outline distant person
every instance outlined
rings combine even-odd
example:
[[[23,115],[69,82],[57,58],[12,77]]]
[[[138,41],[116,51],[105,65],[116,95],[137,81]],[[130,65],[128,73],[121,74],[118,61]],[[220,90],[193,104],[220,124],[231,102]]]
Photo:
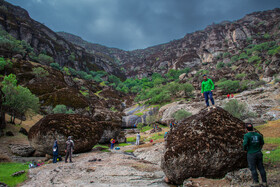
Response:
[[[230,98],[230,94],[227,94],[227,98],[229,99]]]
[[[136,145],[140,145],[140,133],[138,132],[136,136]]]
[[[171,121],[170,124],[170,129],[172,129],[173,125]]]
[[[153,139],[150,139],[150,143],[153,143]]]
[[[110,142],[111,144],[111,148],[109,149],[113,149],[114,147],[114,145],[116,141],[112,138]]]
[[[231,98],[235,97],[234,96],[234,94],[231,94]]]
[[[259,186],[259,182],[258,175],[256,168],[258,168],[259,171],[262,179],[262,184],[263,186],[267,186],[266,172],[263,165],[263,155],[261,151],[264,144],[264,141],[262,136],[258,133],[253,131],[253,125],[251,124],[246,124],[247,133],[244,135],[243,148],[247,153],[247,158],[248,164],[252,174],[253,182],[253,186]]]
[[[58,154],[58,147],[57,140],[55,140],[53,147],[53,163],[56,163],[57,162]]]
[[[69,136],[67,141],[66,142],[66,146],[65,151],[66,155],[65,160],[65,162],[66,164],[69,156],[69,160],[71,164],[72,162],[72,156],[74,149],[74,143],[71,136]]]
[[[168,133],[169,132],[165,132],[164,136],[164,140],[166,140]]]
[[[208,108],[208,112],[210,110],[209,105],[209,97],[211,101],[211,102],[213,106],[214,109],[215,107],[215,105],[213,97],[213,93],[212,93],[214,89],[214,84],[212,80],[208,78],[207,79],[207,75],[203,75],[203,80],[201,86],[201,90],[202,96],[204,96],[207,108]]]

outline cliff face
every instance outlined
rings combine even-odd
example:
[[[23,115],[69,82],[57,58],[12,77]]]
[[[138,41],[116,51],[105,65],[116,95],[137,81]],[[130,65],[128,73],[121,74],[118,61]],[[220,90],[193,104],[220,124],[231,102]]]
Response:
[[[63,37],[72,42],[96,53],[101,53],[105,54],[121,64],[121,66],[125,69],[127,78],[137,76],[140,78],[148,76],[155,72],[163,74],[167,73],[171,69],[181,69],[189,67],[193,70],[205,69],[211,72],[213,76],[217,74],[223,74],[229,77],[239,73],[245,72],[256,78],[263,73],[263,77],[271,77],[272,74],[277,73],[275,70],[279,64],[279,57],[270,56],[265,53],[260,53],[261,62],[257,69],[254,64],[249,64],[246,59],[239,59],[233,63],[239,68],[233,72],[229,69],[225,68],[223,73],[215,68],[218,62],[230,63],[233,56],[238,55],[245,51],[245,47],[271,41],[275,41],[279,46],[280,8],[272,10],[252,13],[239,20],[232,22],[223,22],[219,24],[214,24],[209,26],[203,30],[188,34],[184,38],[144,49],[131,51],[125,51],[86,42],[82,40],[75,40],[75,37],[65,34]],[[269,69],[273,69],[273,73],[269,73]],[[262,62],[267,61],[267,63]]]
[[[44,53],[54,58],[54,61],[61,66],[67,66],[72,67],[78,70],[84,70],[82,71],[91,70],[95,71],[98,70],[103,70],[120,77],[124,79],[124,74],[120,71],[118,67],[109,60],[100,56],[95,55],[86,51],[84,48],[67,41],[63,38],[47,27],[31,18],[30,17],[27,11],[17,6],[15,6],[1,0],[0,5],[0,28],[6,31],[18,40],[23,40],[30,44],[36,54]],[[70,54],[76,58],[73,60],[69,60]]]

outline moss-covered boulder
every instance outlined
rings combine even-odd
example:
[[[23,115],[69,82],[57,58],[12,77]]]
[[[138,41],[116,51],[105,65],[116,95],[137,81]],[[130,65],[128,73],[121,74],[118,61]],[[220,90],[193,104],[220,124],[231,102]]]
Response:
[[[59,149],[59,154],[64,154],[65,144],[68,136],[72,136],[75,146],[74,152],[77,153],[83,152],[90,151],[94,145],[98,143],[104,131],[102,122],[98,122],[89,117],[81,115],[75,114],[53,114],[45,117],[38,122],[30,129],[28,137],[30,143],[36,150],[37,154],[39,153],[43,155],[46,154],[52,154],[52,147],[55,140],[57,138]]]
[[[247,167],[246,153],[242,149],[243,137],[245,133],[245,123],[234,117],[226,111],[218,107],[209,112],[205,109],[200,111],[199,113],[188,118],[182,121],[176,128],[169,132],[166,141],[166,149],[162,158],[161,167],[169,181],[176,184],[182,184],[185,179],[192,177],[222,178],[227,173],[237,169]]]

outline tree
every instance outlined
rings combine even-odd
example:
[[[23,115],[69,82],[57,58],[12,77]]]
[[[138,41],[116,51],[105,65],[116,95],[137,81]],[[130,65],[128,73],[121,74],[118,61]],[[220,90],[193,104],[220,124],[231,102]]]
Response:
[[[57,106],[53,109],[53,113],[56,114],[60,113],[69,114],[73,114],[74,112],[74,111],[70,109],[71,110],[67,110],[67,107],[64,105],[55,105]]]
[[[181,109],[172,114],[172,116],[176,121],[180,121],[192,115],[193,114],[189,112],[184,109]]]
[[[36,76],[34,77],[40,78],[45,77],[49,75],[49,72],[44,69],[45,68],[39,67],[34,67],[36,68],[32,68],[33,73],[32,71],[32,73]]]
[[[7,68],[11,68],[13,64],[12,63],[9,59],[6,60],[2,57],[0,57],[0,71],[4,70],[5,75],[6,74],[6,70]]]
[[[2,82],[2,86],[3,84],[2,90],[5,96],[5,100],[3,103],[4,106],[7,107],[8,111],[10,111],[11,115],[11,122],[14,123],[16,115],[20,115],[20,116],[24,115],[25,112],[30,109],[36,112],[39,110],[39,99],[33,94],[32,94],[28,88],[25,88],[17,84],[16,76],[13,74],[8,75],[10,76],[5,76],[3,81]]]

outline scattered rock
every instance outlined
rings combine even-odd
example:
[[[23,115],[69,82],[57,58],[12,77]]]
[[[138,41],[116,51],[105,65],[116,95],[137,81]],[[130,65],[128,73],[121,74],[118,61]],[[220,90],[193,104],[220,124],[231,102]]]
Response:
[[[21,133],[27,136],[28,136],[28,133],[26,129],[22,127],[21,127],[19,131]]]
[[[244,122],[236,118],[221,108],[217,107],[209,112],[205,109],[200,111],[199,113],[188,118],[179,123],[177,127],[170,132],[166,139],[166,149],[162,158],[161,166],[165,174],[170,181],[176,184],[182,184],[185,179],[192,177],[223,178],[227,173],[247,166],[246,154],[242,149],[243,136],[245,135]]]
[[[21,60],[23,58],[21,54],[17,54],[12,57],[13,58]]]
[[[20,171],[16,172],[11,175],[13,177],[19,176],[25,173],[25,170]]]
[[[0,187],[8,187],[8,185],[2,182],[0,182]]]
[[[247,168],[242,169],[237,171],[230,172],[226,174],[225,179],[229,180],[231,183],[231,185],[234,185],[239,184],[239,185],[243,183],[246,183],[252,180],[251,171]]]
[[[27,157],[32,156],[32,155],[35,151],[36,150],[32,147],[28,145],[10,144],[12,145],[9,146],[13,154],[24,157]]]
[[[97,122],[93,119],[89,117],[77,114],[53,114],[45,117],[38,122],[30,129],[28,137],[30,143],[35,149],[41,153],[48,154],[52,155],[52,147],[56,137],[59,148],[59,154],[64,155],[65,153],[63,148],[68,137],[68,136],[72,136],[75,144],[74,152],[77,153],[83,152],[90,151],[94,145],[98,143],[103,133],[103,126],[110,122],[102,122],[104,121]]]
[[[6,134],[6,136],[14,136],[13,132],[9,131],[7,131]]]

